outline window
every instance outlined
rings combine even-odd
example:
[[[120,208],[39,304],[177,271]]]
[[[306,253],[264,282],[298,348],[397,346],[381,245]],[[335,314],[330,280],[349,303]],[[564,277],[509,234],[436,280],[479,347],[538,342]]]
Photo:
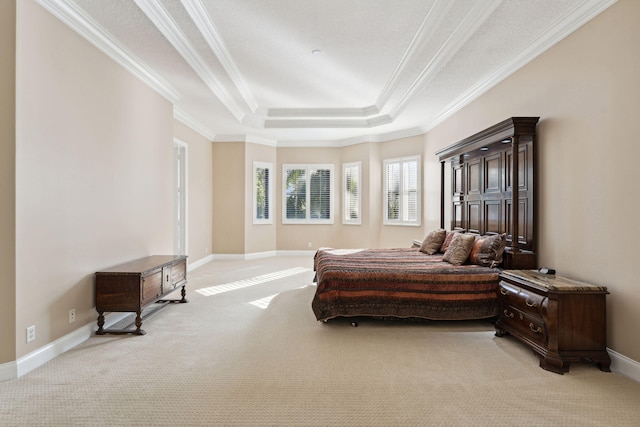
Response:
[[[389,225],[408,225],[419,226],[421,223],[420,202],[420,156],[414,156],[405,158],[384,160],[384,193],[385,197],[384,206],[384,224]]]
[[[361,162],[343,164],[343,224],[361,224],[361,168]]]
[[[333,165],[285,165],[283,167],[283,224],[333,224]]]
[[[253,198],[254,202],[253,219],[253,224],[273,224],[273,211],[272,207],[273,195],[272,172],[272,164],[268,163],[253,162]]]

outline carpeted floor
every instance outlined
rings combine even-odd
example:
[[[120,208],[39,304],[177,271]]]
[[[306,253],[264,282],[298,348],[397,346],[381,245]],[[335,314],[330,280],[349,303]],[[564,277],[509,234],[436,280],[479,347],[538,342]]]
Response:
[[[588,364],[573,364],[569,373],[560,376],[540,369],[533,353],[510,337],[497,338],[489,322],[418,322],[362,320],[359,327],[352,327],[349,320],[337,320],[325,324],[315,321],[310,305],[314,290],[311,257],[278,257],[247,261],[215,261],[189,273],[188,304],[172,304],[144,320],[145,336],[96,336],[19,379],[0,383],[0,426],[241,426],[264,425],[287,426],[545,426],[636,426],[640,421],[640,384],[620,375],[602,372]]]

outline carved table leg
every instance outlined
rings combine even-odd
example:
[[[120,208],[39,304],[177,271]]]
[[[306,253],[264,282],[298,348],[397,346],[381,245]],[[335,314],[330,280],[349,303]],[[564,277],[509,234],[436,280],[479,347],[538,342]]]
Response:
[[[182,303],[186,303],[189,301],[185,298],[186,296],[186,290],[184,285],[183,284],[181,291],[181,297],[182,297],[180,301],[178,302]]]
[[[141,310],[137,310],[139,311],[136,311],[136,317],[135,321],[136,329],[134,333],[134,334],[139,335],[143,335],[147,333],[143,330],[141,328],[142,323]]]
[[[99,312],[99,315],[97,321],[98,329],[96,332],[97,335],[101,335],[105,334],[103,327],[105,322],[104,313],[105,312]]]

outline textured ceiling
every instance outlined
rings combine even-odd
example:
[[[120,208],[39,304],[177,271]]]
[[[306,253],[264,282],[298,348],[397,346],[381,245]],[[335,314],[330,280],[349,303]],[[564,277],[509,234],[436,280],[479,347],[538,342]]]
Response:
[[[610,6],[615,0],[216,0],[37,0],[41,5],[171,101],[177,118],[213,140],[256,142],[283,146],[344,145],[366,141],[385,140],[424,133]]]

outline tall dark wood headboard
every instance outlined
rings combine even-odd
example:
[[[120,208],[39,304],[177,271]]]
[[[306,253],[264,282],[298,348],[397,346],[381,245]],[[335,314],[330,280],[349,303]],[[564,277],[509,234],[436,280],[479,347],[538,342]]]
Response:
[[[504,261],[504,268],[521,269],[536,268],[535,245],[535,165],[534,152],[535,130],[539,117],[512,117],[437,152],[441,163],[441,227],[445,228],[444,220],[445,198],[444,182],[445,174],[445,164],[449,162],[451,170],[451,202],[452,210],[451,228],[482,235],[506,233],[508,242]]]

